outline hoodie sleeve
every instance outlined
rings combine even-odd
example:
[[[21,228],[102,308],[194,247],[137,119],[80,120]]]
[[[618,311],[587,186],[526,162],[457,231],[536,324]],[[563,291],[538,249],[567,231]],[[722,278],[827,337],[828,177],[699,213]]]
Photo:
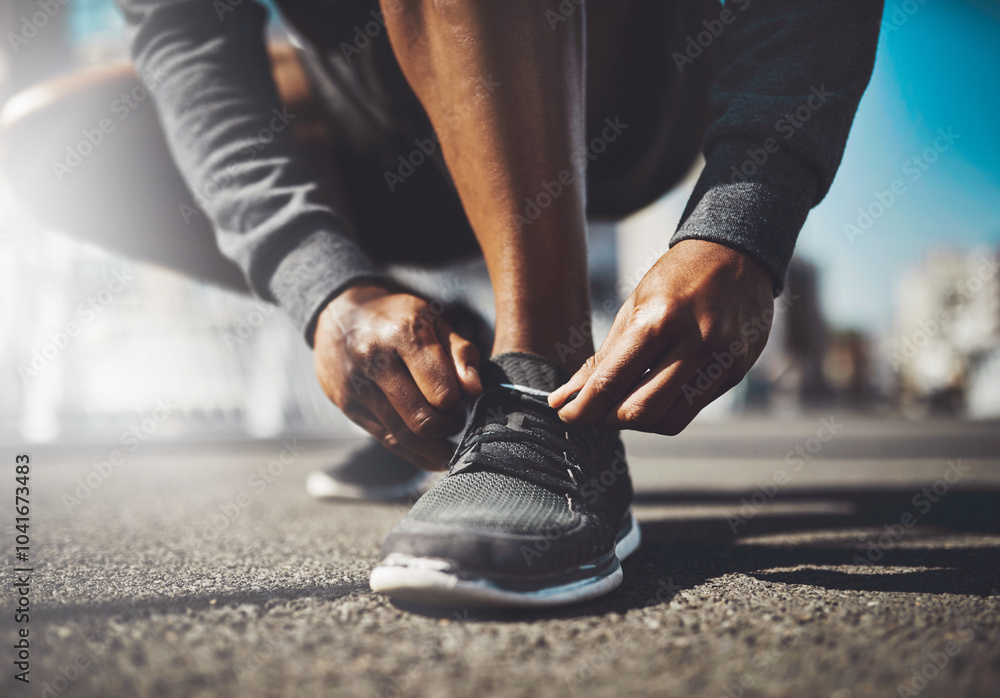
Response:
[[[330,206],[293,135],[291,125],[295,116],[280,102],[263,36],[268,13],[261,6],[249,0],[236,4],[209,0],[117,0],[127,22],[129,41],[135,67],[152,96],[176,164],[198,203],[212,223],[221,252],[239,266],[256,296],[281,306],[312,345],[316,319],[328,301],[349,284],[360,279],[382,279],[378,269],[357,246],[347,221]]]
[[[840,164],[854,115],[872,74],[882,14],[883,0],[827,0],[821,3],[798,0],[728,0],[720,17],[728,20],[719,36],[724,43],[724,65],[709,92],[713,120],[702,143],[706,164],[670,245],[689,239],[713,241],[739,250],[756,259],[771,275],[776,295],[781,291],[798,234],[810,209],[824,198]],[[679,69],[684,69],[684,60],[676,60]]]

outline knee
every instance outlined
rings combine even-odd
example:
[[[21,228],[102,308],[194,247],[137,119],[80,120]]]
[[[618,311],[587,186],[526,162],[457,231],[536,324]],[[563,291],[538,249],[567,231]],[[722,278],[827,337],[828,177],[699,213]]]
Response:
[[[116,66],[49,80],[27,88],[9,99],[0,112],[0,176],[12,191],[25,188],[42,174],[65,146],[97,117],[105,116],[114,96],[136,84],[134,72],[127,66]]]
[[[63,141],[70,110],[65,108],[64,100],[60,99],[59,91],[51,83],[40,83],[18,93],[8,100],[0,112],[0,183],[22,203],[29,206],[32,193],[37,189],[43,170],[42,162],[47,164],[52,157],[54,144]]]

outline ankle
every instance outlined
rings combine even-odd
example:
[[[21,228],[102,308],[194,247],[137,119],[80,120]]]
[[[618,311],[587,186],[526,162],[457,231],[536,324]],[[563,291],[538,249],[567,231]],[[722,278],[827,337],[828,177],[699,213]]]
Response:
[[[552,362],[570,374],[574,374],[594,352],[589,322],[560,334],[544,333],[505,333],[497,332],[492,354],[493,356],[510,352],[526,353],[540,356]]]

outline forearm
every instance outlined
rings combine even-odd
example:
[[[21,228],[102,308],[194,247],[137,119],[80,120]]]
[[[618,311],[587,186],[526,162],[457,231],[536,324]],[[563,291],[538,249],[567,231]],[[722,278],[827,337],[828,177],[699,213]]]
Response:
[[[291,131],[296,115],[283,106],[274,83],[263,35],[265,12],[257,5],[246,1],[219,18],[213,3],[187,0],[118,0],[129,22],[131,46],[137,70],[147,80],[176,162],[197,202],[213,224],[221,251],[239,265],[254,293],[283,307],[310,342],[316,317],[328,300],[353,280],[378,276],[378,272],[351,239],[348,226],[329,204]]]
[[[797,237],[810,209],[825,197],[840,163],[854,115],[872,73],[882,10],[879,0],[833,0],[823,3],[803,3],[790,0],[740,0],[726,5],[733,18],[719,38],[725,43],[726,66],[717,77],[710,92],[713,120],[704,139],[706,165],[671,244],[687,239],[700,239],[721,243],[751,255],[770,273],[776,293],[780,292]]]

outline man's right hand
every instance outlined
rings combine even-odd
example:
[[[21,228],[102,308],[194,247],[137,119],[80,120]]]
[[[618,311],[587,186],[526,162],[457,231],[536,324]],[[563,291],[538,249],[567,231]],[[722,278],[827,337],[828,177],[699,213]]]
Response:
[[[465,423],[465,398],[480,395],[482,388],[477,368],[480,359],[477,347],[454,331],[426,301],[414,295],[392,291],[380,286],[364,284],[348,288],[328,304],[319,317],[314,339],[314,363],[319,382],[326,395],[351,419],[392,451],[425,470],[442,470],[452,455],[453,445],[444,438],[460,431]]]

